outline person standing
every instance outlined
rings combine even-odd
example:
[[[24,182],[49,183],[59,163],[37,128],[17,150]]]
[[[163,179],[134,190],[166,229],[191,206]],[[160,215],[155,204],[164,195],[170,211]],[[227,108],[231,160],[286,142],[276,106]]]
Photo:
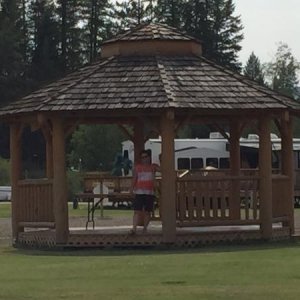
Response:
[[[153,210],[154,206],[155,178],[155,173],[160,171],[159,165],[151,163],[151,156],[150,151],[146,150],[142,150],[140,153],[140,162],[135,165],[133,173],[132,187],[132,191],[135,195],[135,198],[133,204],[134,213],[133,218],[133,226],[129,234],[135,234],[138,226],[139,220],[143,220],[143,233],[146,233],[150,220],[150,215]]]

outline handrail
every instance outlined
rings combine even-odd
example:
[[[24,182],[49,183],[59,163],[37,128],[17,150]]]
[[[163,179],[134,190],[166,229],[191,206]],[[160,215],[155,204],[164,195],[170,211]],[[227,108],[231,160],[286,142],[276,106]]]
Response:
[[[203,176],[203,179],[202,177],[192,178],[177,178],[177,182],[190,182],[209,181],[237,181],[254,180],[258,180],[261,178],[258,176],[226,176],[222,177],[216,176],[217,177],[211,176]]]
[[[37,184],[42,185],[52,184],[53,183],[53,179],[44,178],[41,178],[37,179],[22,179],[18,181],[18,184],[21,185],[33,185]]]

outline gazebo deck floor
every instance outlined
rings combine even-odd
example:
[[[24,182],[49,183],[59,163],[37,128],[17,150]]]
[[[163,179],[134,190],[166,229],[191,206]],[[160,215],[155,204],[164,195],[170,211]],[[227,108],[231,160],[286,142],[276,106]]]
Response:
[[[161,225],[153,226],[153,224],[145,235],[140,228],[135,235],[129,235],[130,226],[95,227],[95,229],[75,228],[70,228],[67,244],[56,244],[55,239],[55,230],[33,230],[20,233],[18,240],[15,244],[16,247],[53,248],[57,247],[70,248],[112,248],[159,247],[165,247],[167,244],[175,247],[194,247],[218,243],[243,242],[249,241],[262,240],[261,232],[258,225],[236,226],[224,226],[176,228],[176,237],[175,242],[170,244],[164,243]],[[273,240],[281,240],[290,238],[289,227],[283,227],[279,224],[273,224]]]

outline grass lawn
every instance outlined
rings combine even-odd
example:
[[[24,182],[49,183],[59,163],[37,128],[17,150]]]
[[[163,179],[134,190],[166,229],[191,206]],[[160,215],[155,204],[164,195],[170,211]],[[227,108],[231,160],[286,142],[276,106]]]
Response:
[[[243,246],[217,246],[213,248],[206,248],[190,250],[163,251],[151,250],[110,250],[60,251],[62,252],[18,250],[0,244],[0,300],[21,300],[25,299],[36,300],[52,300],[56,299],[75,300],[79,299],[92,300],[104,299],[123,300],[191,300],[195,299],[214,300],[251,300],[280,300],[299,299],[300,291],[300,242],[290,243],[274,243]],[[0,217],[8,217],[10,213],[10,203],[0,203]],[[86,207],[80,204],[80,209],[74,210],[70,207],[70,214],[86,216]],[[132,214],[130,210],[108,210],[103,213],[109,215]],[[300,209],[296,209],[294,213],[300,217]]]
[[[131,250],[93,251],[49,252],[17,250],[9,248],[0,248],[0,299],[18,300],[29,299],[35,300],[62,299],[72,300],[81,299],[93,300],[97,299],[148,300],[217,299],[233,299],[280,300],[299,299],[300,289],[300,243],[290,243],[286,244],[268,244],[252,246],[228,246],[181,251],[135,251]]]

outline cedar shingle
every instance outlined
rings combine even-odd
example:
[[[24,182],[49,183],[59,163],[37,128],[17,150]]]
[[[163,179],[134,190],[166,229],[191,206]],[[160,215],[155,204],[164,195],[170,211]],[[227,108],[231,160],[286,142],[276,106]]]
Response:
[[[220,109],[258,109],[287,108],[300,109],[300,104],[292,99],[282,96],[271,90],[257,84],[238,74],[233,73],[201,57],[192,56],[178,57],[156,57],[116,57],[99,61],[83,68],[29,95],[18,101],[0,108],[0,115],[7,115],[38,111],[59,111],[64,110],[73,111],[125,109],[148,108],[160,109],[164,107],[187,108]]]

